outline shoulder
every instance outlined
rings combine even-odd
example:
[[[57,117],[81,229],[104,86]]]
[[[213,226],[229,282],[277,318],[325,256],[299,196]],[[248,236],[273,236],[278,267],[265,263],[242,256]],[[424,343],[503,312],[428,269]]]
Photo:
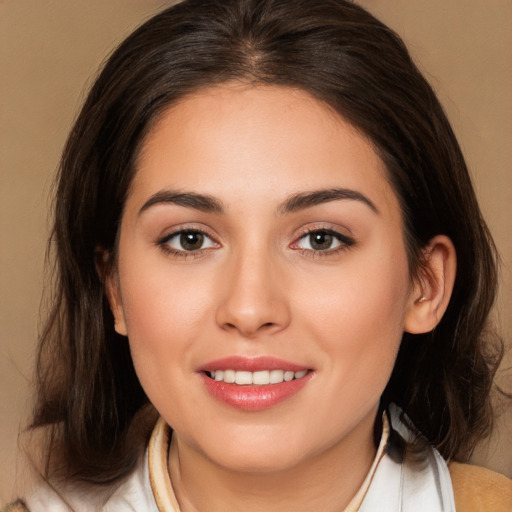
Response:
[[[491,510],[495,512],[508,512],[512,511],[512,480],[505,476],[484,468],[467,464],[453,462],[449,464],[450,475],[452,482],[457,512],[482,512]]]
[[[72,482],[52,482],[41,479],[23,498],[7,506],[2,512],[68,512],[72,510],[78,512],[95,512],[99,510],[106,512],[131,512],[140,510],[146,512],[158,512],[149,477],[148,466],[148,458],[146,453],[131,473],[123,480],[114,484],[104,486]]]

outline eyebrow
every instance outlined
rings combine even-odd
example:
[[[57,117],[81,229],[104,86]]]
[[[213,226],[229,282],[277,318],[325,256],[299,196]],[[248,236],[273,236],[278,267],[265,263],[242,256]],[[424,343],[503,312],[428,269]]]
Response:
[[[139,215],[154,205],[170,203],[208,213],[224,213],[224,208],[222,202],[212,196],[190,192],[181,192],[169,190],[161,190],[150,197],[144,204],[139,211]]]
[[[281,214],[286,214],[295,212],[328,202],[339,200],[351,200],[360,201],[371,209],[375,213],[379,214],[379,211],[373,202],[363,194],[355,190],[342,188],[331,188],[295,194],[291,196],[278,207],[277,212]],[[161,190],[150,197],[139,210],[139,216],[146,210],[155,205],[168,203],[198,210],[204,212],[222,214],[225,210],[222,202],[216,198],[209,195],[194,193],[196,192],[182,192],[170,190]]]
[[[285,201],[278,209],[279,213],[283,214],[296,212],[305,209],[328,202],[339,200],[351,200],[360,201],[371,209],[374,213],[379,214],[379,210],[371,200],[363,194],[355,190],[342,188],[332,188],[302,193],[294,194]]]

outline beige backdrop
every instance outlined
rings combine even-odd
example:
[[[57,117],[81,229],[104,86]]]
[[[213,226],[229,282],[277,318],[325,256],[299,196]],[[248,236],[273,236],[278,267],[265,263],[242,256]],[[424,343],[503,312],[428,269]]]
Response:
[[[122,38],[142,21],[171,2],[160,0],[0,0],[0,76],[1,98],[0,145],[0,502],[9,498],[15,466],[16,436],[30,409],[30,378],[38,327],[38,307],[43,284],[42,271],[48,227],[47,216],[52,179],[65,138],[91,80],[103,59]],[[512,0],[360,0],[363,4],[391,26],[403,37],[445,106],[467,157],[483,209],[502,255],[503,265],[498,315],[503,334],[510,341],[512,332],[512,207]],[[492,443],[480,447],[475,457],[476,462],[512,475],[512,414],[510,410],[502,418]]]

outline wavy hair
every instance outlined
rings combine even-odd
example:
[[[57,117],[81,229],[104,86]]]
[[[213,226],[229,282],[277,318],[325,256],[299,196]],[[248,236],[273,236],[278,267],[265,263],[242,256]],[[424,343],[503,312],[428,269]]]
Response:
[[[446,459],[467,460],[476,442],[489,432],[492,419],[490,391],[501,352],[500,345],[492,343],[486,322],[497,291],[496,249],[481,214],[461,150],[441,106],[429,84],[414,65],[400,37],[362,8],[345,0],[186,0],[156,15],[127,38],[110,57],[93,86],[71,132],[64,150],[58,176],[51,249],[55,259],[56,284],[52,310],[40,339],[37,364],[37,400],[32,427],[49,426],[52,453],[62,455],[67,476],[96,483],[116,482],[134,466],[144,441],[133,442],[133,433],[149,405],[135,373],[126,340],[115,333],[113,320],[97,270],[98,246],[115,253],[120,218],[144,138],[161,113],[189,93],[228,81],[298,87],[328,105],[369,138],[388,169],[388,177],[400,201],[411,274],[421,266],[421,251],[435,234],[447,234],[456,248],[458,265],[456,281],[448,309],[436,329],[424,335],[404,335],[395,368],[382,399],[382,408],[395,401]]]

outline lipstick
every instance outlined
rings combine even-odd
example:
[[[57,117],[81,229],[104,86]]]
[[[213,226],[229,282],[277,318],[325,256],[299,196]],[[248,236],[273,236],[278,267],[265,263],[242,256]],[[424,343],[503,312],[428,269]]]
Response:
[[[234,356],[210,362],[199,370],[203,382],[206,388],[213,397],[230,406],[246,411],[260,411],[272,407],[296,394],[308,383],[314,372],[305,366],[272,357],[261,357],[251,358]]]

